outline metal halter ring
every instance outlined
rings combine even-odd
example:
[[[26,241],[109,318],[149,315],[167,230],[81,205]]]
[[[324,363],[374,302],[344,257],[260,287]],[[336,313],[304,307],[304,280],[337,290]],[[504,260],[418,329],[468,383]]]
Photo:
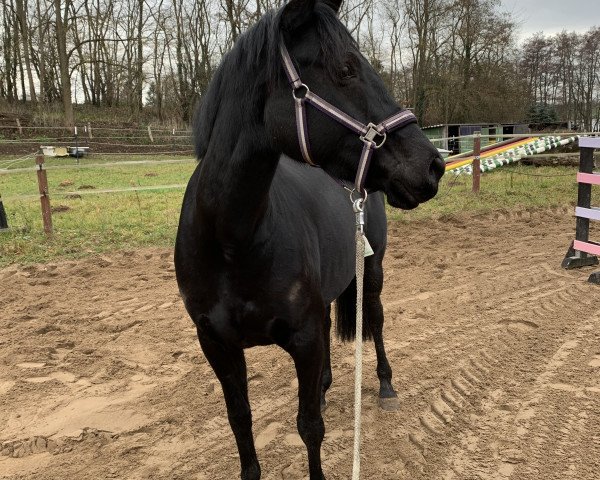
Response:
[[[366,188],[364,191],[364,195],[362,198],[360,197],[355,200],[353,196],[355,192],[357,192],[356,188],[351,189],[351,190],[345,187],[349,192],[349,197],[352,204],[355,205],[358,201],[362,200],[361,206],[362,204],[363,206],[367,199],[368,194]]]
[[[306,84],[302,83],[298,87],[294,88],[293,87],[292,94],[294,99],[296,100],[300,100],[306,97],[310,91],[309,87]],[[302,89],[305,89],[305,94],[300,97],[296,96],[296,92],[297,92]]]
[[[372,123],[367,124],[367,130],[365,134],[359,137],[364,142],[373,144],[373,148],[377,149],[381,148],[384,144],[387,138],[387,134],[384,132],[383,134],[378,131],[376,125]],[[375,139],[377,137],[381,137],[382,139],[378,145]]]

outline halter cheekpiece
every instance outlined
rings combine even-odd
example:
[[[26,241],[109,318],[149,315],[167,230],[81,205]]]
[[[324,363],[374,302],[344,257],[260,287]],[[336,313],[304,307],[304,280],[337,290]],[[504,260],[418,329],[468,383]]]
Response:
[[[407,109],[403,109],[378,124],[370,123],[366,125],[347,114],[312,92],[307,85],[302,82],[283,40],[280,43],[280,50],[286,75],[291,86],[295,105],[297,131],[301,152],[304,159],[308,164],[315,166],[317,164],[311,158],[308,134],[308,127],[305,106],[308,103],[354,132],[358,134],[360,139],[363,143],[363,148],[355,180],[355,188],[361,194],[365,194],[364,185],[373,151],[383,146],[387,138],[387,133],[403,127],[408,124],[417,122],[415,115]]]

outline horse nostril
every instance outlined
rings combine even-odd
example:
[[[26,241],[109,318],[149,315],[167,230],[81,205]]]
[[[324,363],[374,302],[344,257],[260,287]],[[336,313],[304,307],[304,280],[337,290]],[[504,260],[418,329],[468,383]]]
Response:
[[[441,178],[445,171],[445,163],[441,156],[437,155],[433,158],[433,160],[430,166],[430,173],[438,180]]]

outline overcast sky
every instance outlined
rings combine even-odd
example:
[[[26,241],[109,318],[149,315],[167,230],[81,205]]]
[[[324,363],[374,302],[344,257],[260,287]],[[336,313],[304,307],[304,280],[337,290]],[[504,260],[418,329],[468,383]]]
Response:
[[[600,26],[600,0],[503,0],[504,8],[513,13],[520,26],[519,33],[519,39],[527,38],[534,33],[542,31],[547,34],[559,33],[563,30],[583,32],[594,26]]]

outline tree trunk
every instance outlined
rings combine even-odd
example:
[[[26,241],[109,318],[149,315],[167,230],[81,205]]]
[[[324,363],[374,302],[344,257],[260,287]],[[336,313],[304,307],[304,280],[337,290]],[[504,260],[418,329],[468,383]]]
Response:
[[[20,25],[22,44],[23,42],[23,53],[26,71],[28,80],[30,96],[30,100],[37,103],[37,98],[33,80],[33,76],[30,59],[29,40],[29,32],[26,19],[23,0],[16,0],[17,13]]]
[[[39,67],[40,101],[42,102],[47,101],[46,76],[46,56],[45,51],[46,51],[43,39],[44,37],[44,33],[41,10],[41,2],[37,0],[36,5],[38,21],[38,29]],[[44,14],[44,20],[46,20],[46,14]]]
[[[143,105],[143,82],[144,78],[143,69],[144,62],[143,55],[143,51],[142,30],[144,22],[143,14],[144,0],[138,0],[139,15],[137,29],[137,78],[136,83],[137,109],[141,112]]]
[[[71,83],[66,43],[67,39],[67,30],[66,23],[68,18],[69,6],[70,1],[67,1],[64,9],[65,15],[64,21],[61,12],[61,0],[55,0],[56,18],[56,28],[57,48],[59,60],[60,79],[61,87],[61,96],[63,105],[65,126],[69,127],[74,125],[74,116],[71,93]]]

